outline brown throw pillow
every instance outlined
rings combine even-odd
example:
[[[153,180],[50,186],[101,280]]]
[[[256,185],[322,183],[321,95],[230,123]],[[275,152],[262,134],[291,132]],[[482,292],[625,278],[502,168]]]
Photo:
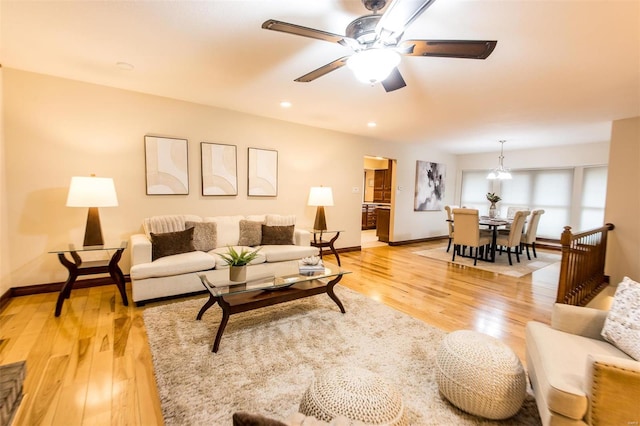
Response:
[[[253,221],[245,220],[240,220],[239,224],[239,228],[240,232],[238,245],[243,246],[257,246],[261,244],[262,238],[262,222]]]
[[[294,225],[288,226],[272,226],[262,225],[262,238],[261,245],[290,245],[294,244],[293,238],[294,234]]]
[[[150,233],[152,245],[152,261],[163,257],[183,253],[195,251],[193,243],[193,238],[194,228],[190,228],[183,231],[171,232],[158,234]]]
[[[185,224],[186,228],[194,228],[193,239],[193,243],[195,250],[207,252],[216,248],[217,238],[217,224],[214,222],[198,222],[186,221]]]
[[[276,420],[265,417],[261,415],[256,415],[243,412],[235,412],[232,417],[233,422],[233,426],[286,426],[286,424]]]

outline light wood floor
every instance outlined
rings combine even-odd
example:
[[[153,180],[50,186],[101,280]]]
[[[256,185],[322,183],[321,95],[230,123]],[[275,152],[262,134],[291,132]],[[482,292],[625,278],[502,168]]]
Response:
[[[25,395],[14,425],[162,425],[162,416],[142,314],[144,308],[124,307],[114,285],[73,291],[59,318],[53,316],[57,293],[52,293],[14,298],[0,314],[0,364],[27,360],[27,375],[24,387]],[[412,252],[432,247],[434,242],[393,247],[385,246],[340,255],[344,268],[353,271],[340,282],[346,286],[447,331],[472,329],[498,337],[512,347],[524,363],[525,350],[524,329],[526,322],[533,319],[548,323],[555,295],[558,272],[557,268],[549,267],[522,278],[504,276],[413,255]]]

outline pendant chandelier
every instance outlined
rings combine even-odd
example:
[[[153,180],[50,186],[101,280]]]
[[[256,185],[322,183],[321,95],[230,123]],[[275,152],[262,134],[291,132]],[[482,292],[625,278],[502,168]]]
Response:
[[[498,179],[500,180],[504,180],[513,179],[509,169],[505,168],[503,164],[504,157],[503,152],[503,146],[506,141],[502,140],[498,142],[500,142],[501,146],[501,150],[499,158],[499,166],[491,171],[487,176],[487,179],[492,180]]]

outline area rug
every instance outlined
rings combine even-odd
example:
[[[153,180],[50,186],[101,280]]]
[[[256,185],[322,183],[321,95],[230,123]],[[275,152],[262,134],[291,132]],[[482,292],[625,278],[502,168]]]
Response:
[[[456,255],[455,262],[451,261],[453,248],[448,252],[446,252],[446,245],[431,249],[414,252],[414,254],[463,266],[474,268],[514,277],[522,277],[532,272],[561,261],[561,254],[545,252],[541,250],[537,249],[537,258],[534,258],[530,248],[531,260],[527,259],[526,252],[520,255],[520,264],[516,260],[515,254],[512,253],[512,257],[513,265],[509,265],[507,253],[503,251],[502,255],[496,254],[496,262],[494,263],[478,260],[476,266],[473,265],[474,261],[472,258],[467,258]]]
[[[346,314],[341,314],[337,306],[324,294],[263,309],[231,316],[217,354],[211,353],[211,347],[221,316],[220,308],[216,305],[206,312],[201,322],[194,319],[207,298],[202,298],[147,308],[143,314],[151,348],[153,363],[166,425],[231,425],[232,414],[237,411],[247,411],[282,420],[297,411],[301,398],[316,374],[328,368],[347,366],[366,368],[380,375],[401,392],[411,425],[496,425],[506,423],[484,420],[460,411],[440,396],[435,379],[435,354],[445,333],[420,321],[339,285],[335,292],[345,305]],[[522,409],[505,424],[540,425],[534,398],[529,390]]]

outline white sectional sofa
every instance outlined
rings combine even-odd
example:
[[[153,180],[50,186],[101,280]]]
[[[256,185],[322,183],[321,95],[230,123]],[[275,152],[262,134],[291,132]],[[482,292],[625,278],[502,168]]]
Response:
[[[151,300],[203,291],[203,285],[196,273],[209,270],[207,276],[211,281],[228,279],[228,266],[218,254],[227,252],[229,246],[233,246],[236,250],[260,248],[259,255],[249,266],[254,272],[267,273],[279,262],[297,263],[299,259],[319,254],[319,249],[310,245],[310,232],[295,228],[295,216],[274,215],[228,216],[202,217],[190,214],[155,216],[143,220],[144,234],[135,234],[130,237],[131,268],[130,273],[133,300],[139,306]]]

